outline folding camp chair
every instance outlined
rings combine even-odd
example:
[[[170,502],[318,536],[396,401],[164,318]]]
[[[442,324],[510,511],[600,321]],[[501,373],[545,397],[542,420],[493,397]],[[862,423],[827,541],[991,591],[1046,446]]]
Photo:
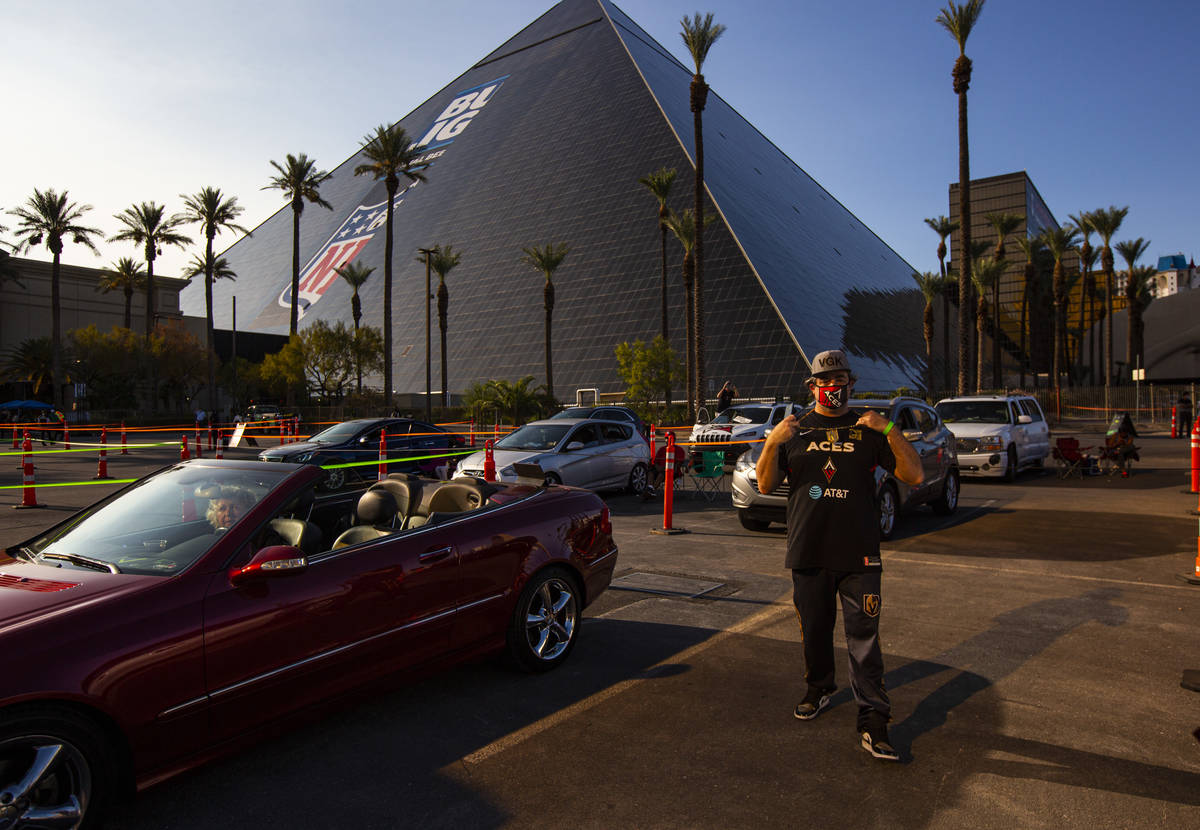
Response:
[[[714,501],[723,490],[724,472],[724,453],[720,451],[711,452],[707,451],[698,454],[699,458],[694,458],[689,478],[698,494],[710,501]]]
[[[1058,467],[1058,478],[1065,479],[1074,476],[1082,478],[1084,471],[1090,464],[1090,458],[1083,452],[1091,447],[1080,447],[1077,437],[1058,437],[1052,450],[1052,455]]]

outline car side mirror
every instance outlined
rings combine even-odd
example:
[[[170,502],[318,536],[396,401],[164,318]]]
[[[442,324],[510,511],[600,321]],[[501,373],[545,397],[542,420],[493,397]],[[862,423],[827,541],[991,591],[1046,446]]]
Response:
[[[247,565],[229,570],[228,576],[232,585],[239,586],[269,578],[302,573],[307,567],[307,559],[299,548],[288,545],[276,545],[264,548],[258,551]]]
[[[924,435],[920,429],[908,429],[903,431],[902,434],[905,439],[911,442],[920,441]]]
[[[1032,423],[1033,419],[1030,415],[1023,414],[1018,416],[1017,421],[1018,424],[1027,424]]]
[[[584,448],[584,443],[577,441],[572,441],[565,446],[565,451],[574,451],[579,450]]]

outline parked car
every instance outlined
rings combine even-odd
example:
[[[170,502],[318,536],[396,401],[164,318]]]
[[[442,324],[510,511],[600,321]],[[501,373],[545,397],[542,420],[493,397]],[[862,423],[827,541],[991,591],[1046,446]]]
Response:
[[[364,492],[317,493],[320,471],[311,465],[193,459],[155,473],[0,554],[0,652],[8,669],[0,677],[0,827],[70,827],[93,823],[114,798],[260,740],[268,726],[380,678],[505,650],[518,666],[537,673],[562,665],[578,639],[582,612],[609,584],[617,559],[608,510],[598,496],[583,490],[397,478],[376,483]],[[221,528],[206,519],[210,505],[241,504],[246,512]]]
[[[946,398],[937,403],[935,410],[954,434],[960,467],[964,475],[1002,477],[1008,482],[1014,481],[1019,470],[1031,467],[1041,469],[1051,452],[1049,428],[1038,401],[1028,395],[982,395]]]
[[[851,401],[851,410],[859,415],[873,409],[892,422],[913,445],[922,461],[924,479],[920,485],[908,485],[880,468],[876,469],[876,497],[879,509],[880,538],[889,540],[894,533],[899,513],[928,503],[937,514],[950,515],[957,509],[960,483],[953,435],[942,422],[933,408],[915,398],[899,397],[891,400],[857,399]],[[737,460],[732,478],[732,501],[743,527],[756,531],[766,531],[772,522],[785,523],[789,482],[783,482],[769,495],[758,492],[755,470],[762,444],[755,444]]]
[[[258,457],[260,461],[302,463],[316,465],[334,465],[378,459],[381,433],[385,432],[388,459],[430,456],[462,445],[462,441],[439,426],[405,418],[377,418],[347,421],[332,426],[314,435],[307,441],[283,445],[263,451]],[[348,483],[377,478],[377,467],[363,466],[328,470],[323,486],[330,490],[340,489]],[[412,462],[390,463],[387,468],[389,472],[428,472],[438,465],[448,463],[453,466],[454,460],[421,458]]]
[[[247,422],[270,421],[277,420],[283,417],[283,413],[279,406],[271,404],[259,404],[248,407],[242,419]]]
[[[560,419],[567,418],[578,419],[582,418],[624,421],[634,424],[639,434],[648,437],[648,427],[633,409],[623,406],[608,405],[594,407],[572,406],[552,415],[550,419]]]
[[[799,414],[803,409],[794,403],[778,402],[773,404],[751,403],[732,406],[724,410],[710,421],[696,422],[689,437],[690,442],[717,443],[721,446],[696,446],[693,452],[722,450],[725,454],[725,463],[732,464],[756,441],[761,442],[767,431],[790,414]]]
[[[596,490],[627,488],[630,492],[641,493],[646,485],[650,454],[648,445],[630,423],[592,419],[554,418],[530,423],[501,438],[494,446],[494,460],[500,481],[515,481],[522,478],[514,464],[537,465],[546,484],[565,484]],[[456,475],[482,478],[485,453],[481,451],[468,456],[458,464]]]

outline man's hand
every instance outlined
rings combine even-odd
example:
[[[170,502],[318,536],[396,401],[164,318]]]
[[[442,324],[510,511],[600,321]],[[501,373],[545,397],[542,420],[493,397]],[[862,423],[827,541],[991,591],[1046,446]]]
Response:
[[[795,415],[788,415],[779,424],[772,428],[765,441],[756,466],[757,485],[761,493],[766,494],[771,493],[781,481],[778,469],[777,455],[780,446],[784,444],[795,435],[799,428],[798,420]]]
[[[889,421],[877,412],[873,410],[868,410],[856,421],[856,426],[863,426],[881,433],[886,429]]]
[[[772,428],[766,439],[765,445],[777,445],[785,442],[791,438],[799,429],[798,420],[794,414],[788,414],[779,424]]]

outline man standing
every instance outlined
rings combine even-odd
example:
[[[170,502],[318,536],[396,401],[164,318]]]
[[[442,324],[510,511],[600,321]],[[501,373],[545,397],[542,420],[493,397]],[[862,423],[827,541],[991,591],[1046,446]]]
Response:
[[[878,465],[911,486],[923,480],[921,459],[893,423],[872,410],[858,417],[848,405],[855,380],[844,352],[833,350],[817,354],[808,386],[816,401],[814,409],[798,418],[789,414],[767,437],[756,468],[759,492],[768,493],[786,479],[790,486],[787,510],[788,539],[785,565],[792,570],[795,603],[803,631],[807,693],[793,714],[800,720],[813,720],[827,705],[836,687],[833,642],[836,613],[835,596],[840,598],[848,650],[851,684],[858,706],[857,731],[864,749],[878,759],[896,761],[900,756],[890,744],[886,725],[890,719],[890,703],[883,685],[883,667],[879,636],[881,605],[881,565],[874,468]]]
[[[718,394],[716,410],[718,414],[729,408],[732,404],[734,396],[738,394],[737,388],[730,382],[726,381]]]

